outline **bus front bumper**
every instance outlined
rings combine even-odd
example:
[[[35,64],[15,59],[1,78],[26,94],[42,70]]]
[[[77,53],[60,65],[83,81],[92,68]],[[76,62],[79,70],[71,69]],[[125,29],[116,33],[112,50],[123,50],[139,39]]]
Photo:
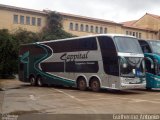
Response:
[[[136,84],[128,84],[122,83],[121,85],[121,89],[140,89],[138,88],[142,89],[140,88],[146,88],[146,83]]]

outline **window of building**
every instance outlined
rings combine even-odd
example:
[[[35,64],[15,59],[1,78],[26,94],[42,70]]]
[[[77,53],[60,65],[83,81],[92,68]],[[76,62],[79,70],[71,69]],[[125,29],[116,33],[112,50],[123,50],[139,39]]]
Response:
[[[32,17],[32,25],[36,25],[36,18],[34,17]]]
[[[107,28],[105,28],[104,31],[105,35],[107,32]]]
[[[95,30],[97,34],[99,32],[98,29],[97,25],[96,27],[96,30]]]
[[[136,32],[136,36],[138,39],[138,32]]]
[[[101,26],[100,28],[100,32],[102,35],[103,31],[103,28]]]
[[[80,29],[80,31],[84,31],[84,27],[83,24],[81,24]]]
[[[37,26],[41,26],[41,18],[37,18]]]
[[[135,36],[135,32],[133,32],[133,36]]]
[[[130,30],[129,35],[132,35],[132,32]]]
[[[128,33],[130,32],[126,31],[126,35],[130,34]]]
[[[76,23],[75,26],[75,30],[78,31],[79,29],[78,23]]]
[[[24,16],[20,16],[20,24],[24,24]]]
[[[89,28],[87,24],[85,30],[87,33],[89,30]]]
[[[142,36],[141,32],[140,34],[139,32],[139,38],[143,37]]]
[[[70,23],[70,28],[69,26],[70,30],[73,30],[73,23]]]
[[[14,15],[13,22],[13,23],[18,24],[18,15]]]
[[[26,16],[26,24],[29,25],[30,25],[30,17],[28,16]]]
[[[90,32],[92,32],[93,34],[94,29],[92,25],[90,28]]]
[[[151,38],[153,39],[154,37],[153,33]]]

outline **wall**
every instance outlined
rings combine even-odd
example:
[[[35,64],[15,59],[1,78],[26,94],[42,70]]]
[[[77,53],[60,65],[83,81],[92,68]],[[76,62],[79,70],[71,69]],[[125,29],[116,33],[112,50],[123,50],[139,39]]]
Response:
[[[107,23],[103,23],[98,21],[97,22],[89,20],[82,19],[84,20],[77,18],[72,18],[66,17],[68,18],[64,18],[63,21],[63,26],[65,31],[73,34],[79,36],[91,35],[95,34],[99,34],[100,32],[100,26],[101,28],[102,26],[104,32],[104,28],[108,28],[107,29],[107,33],[121,33],[122,29],[121,31],[121,26],[114,24]],[[75,25],[77,22],[79,26],[79,30],[75,30]],[[83,24],[84,26],[84,31],[81,31],[80,29],[80,25]],[[85,25],[88,25],[89,26],[89,30],[88,32],[86,31],[85,30]],[[73,29],[72,31],[70,28],[70,23],[73,23],[74,24]],[[94,32],[90,32],[90,26],[93,26],[94,28]],[[98,28],[99,33],[98,31],[98,33],[95,32],[95,28],[97,26]]]

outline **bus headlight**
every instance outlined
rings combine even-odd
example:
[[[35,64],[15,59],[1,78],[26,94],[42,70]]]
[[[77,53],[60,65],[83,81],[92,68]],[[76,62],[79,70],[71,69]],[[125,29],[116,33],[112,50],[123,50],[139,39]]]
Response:
[[[123,68],[127,68],[127,64],[125,63],[122,64]]]

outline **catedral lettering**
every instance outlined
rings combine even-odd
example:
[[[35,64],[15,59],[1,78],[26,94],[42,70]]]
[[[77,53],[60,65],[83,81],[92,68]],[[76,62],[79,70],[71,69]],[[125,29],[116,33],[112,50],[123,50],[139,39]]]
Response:
[[[62,60],[69,61],[73,61],[81,59],[87,59],[88,57],[88,55],[89,51],[85,52],[87,53],[79,53],[75,55],[73,54],[69,54],[69,55],[66,53],[65,53],[59,58]]]

